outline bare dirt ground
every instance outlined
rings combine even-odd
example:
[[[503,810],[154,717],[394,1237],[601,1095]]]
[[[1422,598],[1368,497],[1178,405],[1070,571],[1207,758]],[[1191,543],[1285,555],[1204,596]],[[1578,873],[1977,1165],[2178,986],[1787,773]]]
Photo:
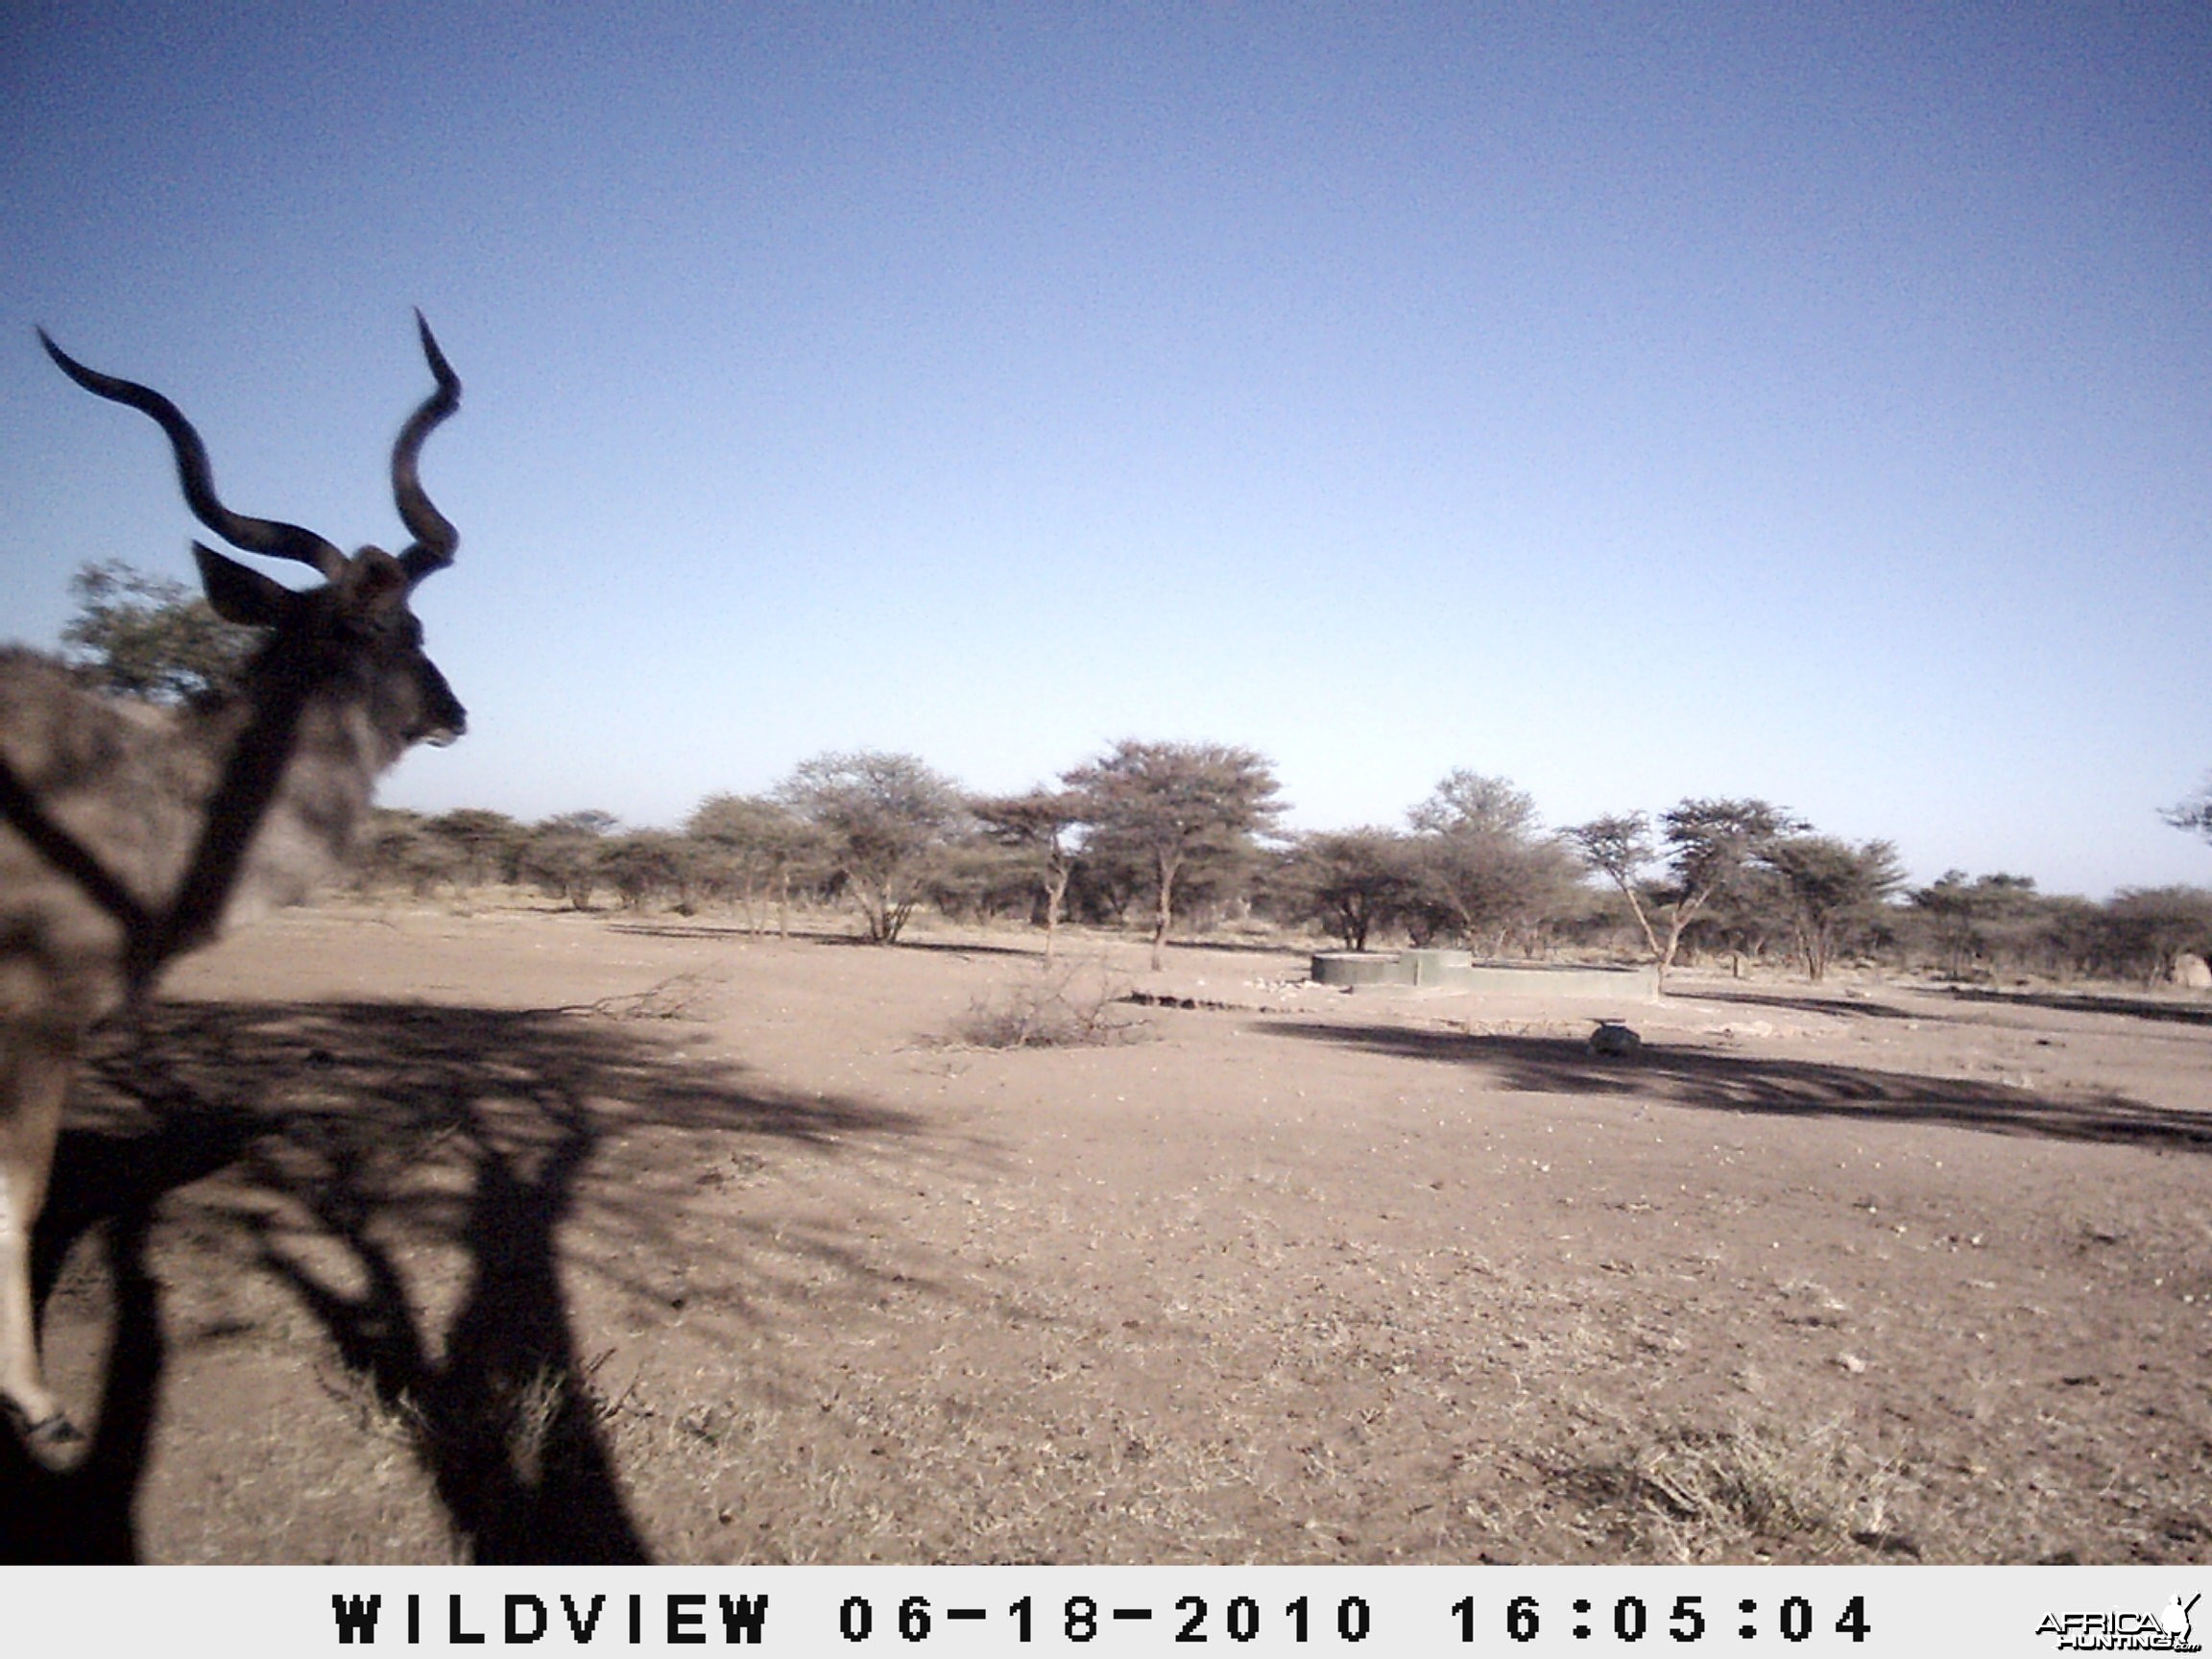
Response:
[[[924,938],[890,950],[647,917],[334,908],[289,913],[184,966],[139,1027],[114,1033],[76,1099],[42,1239],[45,1334],[54,1380],[96,1436],[82,1467],[55,1478],[0,1445],[0,1522],[9,1554],[181,1561],[596,1560],[1216,1562],[1699,1560],[2201,1561],[2212,1555],[2212,1004],[2202,999],[1963,998],[1931,988],[1691,979],[1667,1002],[1625,1005],[1301,988],[1305,958],[1281,950],[1181,949],[1152,976],[1137,946],[1077,938],[1073,1003],[1132,1026],[1100,1046],[992,1048],[1046,990],[1030,934]],[[1635,1058],[1595,1058],[1583,1042],[1598,1014],[1625,1017],[1647,1041]],[[1108,981],[1200,1005],[1099,1003]]]

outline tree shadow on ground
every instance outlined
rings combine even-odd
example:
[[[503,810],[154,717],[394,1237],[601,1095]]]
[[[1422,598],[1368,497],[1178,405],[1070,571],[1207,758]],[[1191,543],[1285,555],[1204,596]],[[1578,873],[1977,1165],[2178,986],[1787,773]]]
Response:
[[[188,1186],[193,1243],[285,1285],[406,1432],[466,1557],[483,1562],[644,1562],[647,1549],[628,1512],[602,1428],[606,1413],[569,1323],[557,1233],[585,1205],[593,1233],[610,1235],[595,1264],[666,1259],[674,1244],[671,1193],[649,1183],[586,1178],[608,1139],[654,1130],[729,1132],[824,1148],[911,1134],[906,1115],[840,1099],[794,1098],[747,1085],[737,1068],[685,1058],[634,1024],[558,1012],[362,1002],[340,1004],[155,1004],[132,1028],[109,1034],[74,1097],[36,1249],[39,1301],[77,1239],[97,1234],[110,1268],[114,1324],[94,1434],[80,1464],[65,1473],[43,1471],[0,1434],[0,1560],[130,1561],[140,1555],[133,1515],[156,1423],[164,1358],[160,1299],[148,1249],[157,1211]],[[456,1253],[463,1265],[460,1296],[437,1331],[408,1287],[406,1262],[423,1247]]]
[[[891,950],[899,953],[940,954],[960,957],[998,956],[1033,959],[1041,958],[1043,942],[1041,933],[1035,946],[997,944],[953,940],[935,940],[903,935],[892,942],[876,941],[861,935],[819,935],[817,942],[829,945]]]
[[[794,928],[781,934],[773,929],[755,930],[739,923],[675,922],[609,922],[609,931],[637,935],[681,939],[725,940],[751,943],[773,940],[833,947],[851,947],[889,950],[903,953],[938,953],[967,956],[1038,957],[1043,950],[1042,932],[1034,946],[922,939],[903,936],[893,942],[877,941],[862,934]]]
[[[1281,958],[1310,958],[1311,950],[1303,945],[1286,945],[1277,941],[1201,936],[1185,938],[1170,938],[1164,942],[1166,952],[1236,954]],[[1126,943],[1148,948],[1149,934],[1131,934]],[[1392,952],[1375,952],[1380,955],[1388,955]]]
[[[1987,990],[1955,986],[1946,988],[1942,995],[1960,1001],[1998,1006],[2019,1004],[2058,1011],[2116,1014],[2158,1022],[2212,1025],[2212,1005],[2181,1003],[2152,998],[2080,992],[2032,992]]]
[[[747,943],[770,942],[830,944],[868,943],[848,932],[832,932],[817,928],[790,927],[781,930],[772,926],[753,926],[740,921],[721,922],[683,919],[619,920],[600,912],[589,913],[611,932],[687,940],[723,940]]]
[[[1932,1124],[2055,1140],[2155,1146],[2212,1154],[2212,1111],[2159,1106],[2113,1092],[2049,1094],[1965,1079],[1884,1071],[1817,1062],[1725,1054],[1647,1045],[1631,1057],[1593,1056],[1584,1041],[1434,1032],[1392,1025],[1271,1021],[1253,1026],[1256,1031],[1483,1070],[1506,1091],[1640,1096],[1676,1105],[1751,1114],[1855,1118],[1896,1124]]]
[[[1849,1018],[1903,1020],[1935,1018],[1925,1010],[1915,1011],[1877,1000],[1700,987],[1683,987],[1675,996],[1675,999],[1777,1008],[1784,1010]]]

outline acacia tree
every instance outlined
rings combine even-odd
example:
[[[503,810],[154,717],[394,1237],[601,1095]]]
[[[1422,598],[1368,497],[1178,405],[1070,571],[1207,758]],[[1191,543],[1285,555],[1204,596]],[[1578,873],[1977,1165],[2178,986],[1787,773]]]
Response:
[[[2208,778],[2204,785],[2193,797],[2171,808],[2164,809],[2160,815],[2175,828],[2198,833],[2212,841],[2212,778]]]
[[[662,830],[638,830],[607,838],[600,851],[598,873],[629,910],[640,910],[654,894],[673,893],[677,911],[687,915],[693,910],[692,894],[696,875],[692,844],[680,836]]]
[[[766,797],[722,793],[707,797],[686,820],[685,833],[698,848],[701,877],[724,893],[733,888],[742,899],[750,929],[759,931],[761,896],[774,893],[780,937],[787,932],[790,891],[794,880],[820,853],[815,831],[784,804]]]
[[[1302,916],[1322,921],[1349,950],[1365,951],[1371,931],[1393,921],[1415,898],[1419,883],[1406,836],[1383,828],[1364,827],[1351,830],[1310,834],[1300,839],[1288,861],[1286,882]]]
[[[224,621],[202,595],[174,580],[142,571],[121,561],[84,564],[69,583],[81,608],[60,633],[66,659],[88,671],[110,692],[165,705],[235,691],[261,637],[258,630]]]
[[[453,878],[458,866],[451,845],[428,833],[423,815],[407,809],[373,806],[356,840],[356,879],[363,892],[384,884],[399,885],[418,898],[427,896],[440,881]]]
[[[1254,838],[1273,826],[1284,809],[1269,761],[1250,749],[1200,742],[1149,742],[1125,738],[1104,757],[1062,775],[1062,781],[1081,798],[1081,818],[1101,838],[1142,854],[1156,900],[1150,961],[1154,972],[1163,967],[1165,943],[1171,924],[1176,880],[1192,859],[1214,854],[1228,859],[1250,854]]]
[[[472,887],[494,881],[513,881],[517,874],[519,859],[529,832],[508,814],[484,808],[457,808],[429,819],[422,827],[427,834],[449,847],[460,871],[458,878]]]
[[[860,910],[872,943],[894,944],[925,892],[931,870],[966,816],[959,787],[910,755],[861,751],[827,754],[800,764],[778,791],[778,798],[818,831],[840,882]]]
[[[1662,981],[1671,951],[1662,946],[1642,895],[1642,873],[1656,857],[1647,815],[1638,812],[1604,816],[1569,829],[1566,833],[1592,869],[1606,876],[1625,898],[1654,963],[1660,965]]]
[[[1949,979],[1964,979],[1972,963],[2008,946],[2015,948],[2034,931],[2043,903],[2032,878],[2003,874],[1984,875],[1970,880],[1963,869],[1947,870],[1934,884],[1914,890],[1909,897],[1912,908],[1927,918]]]
[[[1418,884],[1410,907],[1427,915],[1421,931],[1455,933],[1474,946],[1497,951],[1516,932],[1526,941],[1564,909],[1577,876],[1558,837],[1542,830],[1532,797],[1503,778],[1484,776],[1463,768],[1449,773],[1430,797],[1407,812],[1414,834],[1409,850]]]
[[[1052,791],[1040,787],[1020,795],[973,798],[968,806],[991,841],[1018,851],[1030,862],[1046,902],[1045,961],[1053,960],[1059,924],[1076,855],[1069,838],[1083,822],[1083,802],[1073,791]]]
[[[599,881],[606,839],[619,824],[614,815],[599,809],[586,809],[546,818],[530,830],[519,856],[520,872],[546,891],[564,898],[572,909],[589,910]]]
[[[2140,976],[2146,984],[2155,984],[2170,975],[2182,952],[2212,952],[2212,890],[2176,885],[2150,889],[2130,888],[2119,890],[2104,907],[2099,927],[2103,954],[2112,972]]]
[[[1684,928],[1716,898],[1743,886],[1758,854],[1776,837],[1805,830],[1808,826],[1766,801],[1755,799],[1687,799],[1662,815],[1660,822],[1669,850],[1670,890],[1670,929],[1661,975],[1671,966]]]
[[[1594,867],[1605,873],[1626,895],[1651,950],[1662,991],[1677,955],[1684,931],[1717,897],[1742,884],[1755,855],[1773,839],[1808,828],[1783,810],[1758,799],[1686,799],[1660,817],[1669,879],[1659,884],[1644,884],[1639,874],[1660,855],[1651,841],[1649,821],[1642,812],[1598,819],[1568,831]],[[1666,926],[1662,939],[1652,913]]]
[[[1769,839],[1757,853],[1758,863],[1778,877],[1787,892],[1799,953],[1811,981],[1821,982],[1842,928],[1872,918],[1888,895],[1903,884],[1904,875],[1893,843],[1873,839],[1856,847],[1833,836],[1799,834]]]

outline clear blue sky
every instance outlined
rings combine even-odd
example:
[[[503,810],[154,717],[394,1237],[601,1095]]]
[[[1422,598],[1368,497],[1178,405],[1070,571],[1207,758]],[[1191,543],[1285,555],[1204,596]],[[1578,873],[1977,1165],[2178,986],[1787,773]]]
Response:
[[[40,5],[0,7],[0,550],[9,634],[51,643],[80,563],[114,555],[182,578],[193,530],[152,424],[77,392],[37,352],[35,322],[89,363],[163,388],[201,423],[233,506],[310,524],[347,546],[399,538],[383,477],[390,437],[425,384],[407,307],[425,308],[469,388],[423,472],[464,537],[460,562],[417,594],[436,655],[472,713],[465,742],[404,762],[386,801],[675,823],[708,792],[760,790],[824,749],[907,750],[976,788],[1022,788],[1130,735],[1241,742],[1273,758],[1301,828],[1394,821],[1454,766],[1510,777],[1555,825],[1698,795],[1761,794],[1848,838],[1892,837],[1913,872],[2023,872],[2053,891],[2212,879],[2212,850],[2157,820],[2212,770],[2212,14],[2204,4],[1404,6]]]

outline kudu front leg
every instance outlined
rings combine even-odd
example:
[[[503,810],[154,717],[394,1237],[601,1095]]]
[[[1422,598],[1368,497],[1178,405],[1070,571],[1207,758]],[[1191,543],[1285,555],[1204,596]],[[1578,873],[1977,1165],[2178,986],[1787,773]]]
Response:
[[[77,1060],[77,1033],[18,1025],[0,1033],[0,1406],[32,1453],[46,1462],[82,1438],[43,1382],[32,1287],[32,1235],[44,1202],[65,1099]]]

